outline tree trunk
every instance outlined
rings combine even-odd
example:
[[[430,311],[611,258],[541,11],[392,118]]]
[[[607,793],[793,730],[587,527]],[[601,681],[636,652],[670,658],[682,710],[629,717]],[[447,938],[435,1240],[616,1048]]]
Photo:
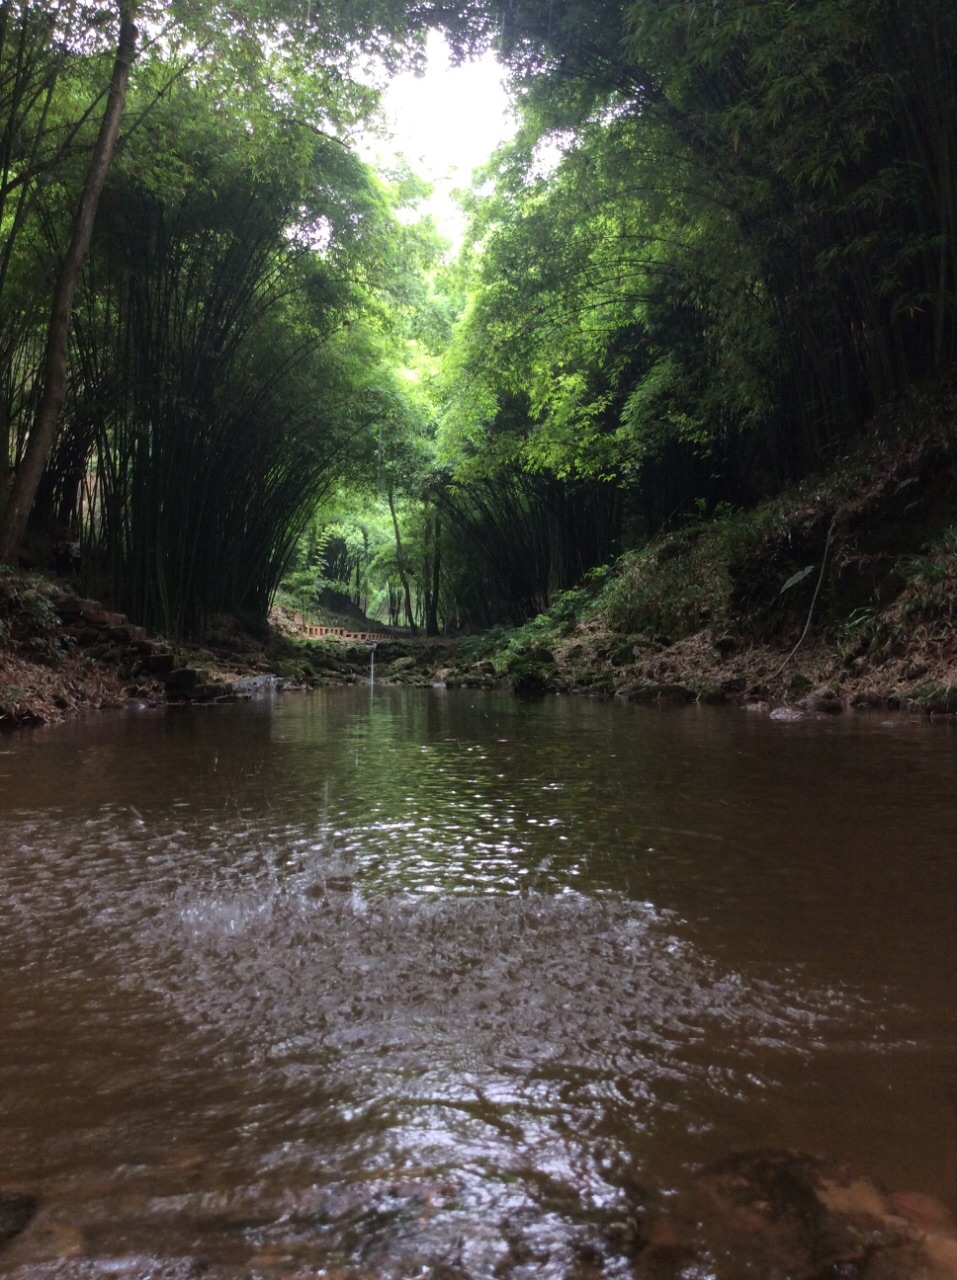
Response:
[[[414,618],[409,580],[405,565],[398,521],[395,507],[393,490],[390,484],[387,496],[393,523],[396,546],[396,562],[403,590],[407,623],[412,634],[417,634],[417,629]]]
[[[440,545],[441,524],[439,509],[434,507],[432,521],[427,523],[427,530],[431,527],[432,551],[430,566],[431,582],[427,588],[425,625],[426,635],[430,637],[439,636],[438,609],[441,558]]]
[[[11,443],[10,436],[11,422],[2,388],[0,391],[0,517],[6,506],[11,480],[11,470],[10,461]]]
[[[71,230],[70,241],[56,277],[42,374],[43,388],[24,456],[15,478],[0,523],[0,562],[11,562],[16,556],[45,466],[51,454],[66,393],[68,348],[74,298],[91,239],[97,208],[115,150],[126,99],[130,68],[136,47],[135,0],[119,0],[120,30],[108,98]]]

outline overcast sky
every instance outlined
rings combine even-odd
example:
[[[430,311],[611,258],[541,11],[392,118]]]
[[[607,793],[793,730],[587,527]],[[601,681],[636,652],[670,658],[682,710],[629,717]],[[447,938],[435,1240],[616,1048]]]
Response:
[[[454,188],[467,186],[473,169],[487,160],[497,145],[515,130],[501,82],[502,70],[490,54],[477,61],[452,68],[442,35],[431,33],[428,40],[428,71],[420,79],[408,73],[398,76],[386,91],[384,103],[388,124],[394,135],[391,141],[372,140],[369,150],[385,159],[396,153],[404,154],[413,170],[436,185],[436,195],[427,207],[435,215],[444,234],[455,240],[461,232],[460,219],[450,193]]]

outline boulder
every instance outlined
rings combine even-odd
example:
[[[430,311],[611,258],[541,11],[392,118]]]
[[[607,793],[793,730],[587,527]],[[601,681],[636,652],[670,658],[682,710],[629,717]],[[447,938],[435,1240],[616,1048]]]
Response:
[[[122,626],[128,621],[126,615],[105,610],[102,606],[94,601],[92,608],[82,610],[82,617],[90,625],[105,629]]]
[[[136,645],[147,642],[147,632],[146,628],[128,623],[123,623],[108,627],[108,633],[111,639],[119,641],[129,645]]]
[[[169,691],[184,692],[192,689],[201,682],[203,674],[198,668],[185,667],[168,671],[163,677],[163,681]]]
[[[239,695],[234,693],[228,683],[218,680],[208,680],[196,684],[186,692],[186,696],[192,701],[233,700],[237,700]]]
[[[161,676],[172,673],[175,667],[175,656],[172,652],[164,651],[155,651],[144,655],[141,665],[142,670],[152,675]]]
[[[843,704],[839,694],[831,688],[825,687],[813,691],[800,699],[798,705],[805,710],[817,713],[834,714],[840,714],[843,709]]]
[[[801,721],[806,718],[806,712],[795,707],[785,706],[781,706],[773,709],[770,713],[770,719],[778,721],[787,722]]]
[[[92,614],[101,608],[99,602],[68,595],[63,595],[55,600],[55,608],[60,617],[64,619],[71,618],[76,618],[86,614]]]

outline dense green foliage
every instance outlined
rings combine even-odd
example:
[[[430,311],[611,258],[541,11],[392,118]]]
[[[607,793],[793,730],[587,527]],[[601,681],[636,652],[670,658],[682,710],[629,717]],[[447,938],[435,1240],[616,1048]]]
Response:
[[[72,320],[58,431],[34,497],[33,524],[36,535],[82,538],[87,582],[147,623],[181,634],[197,633],[219,612],[263,617],[299,534],[328,488],[374,468],[377,417],[421,291],[418,273],[434,246],[392,217],[392,193],[359,162],[348,143],[375,107],[376,93],[352,73],[356,58],[374,56],[386,68],[415,47],[422,33],[400,4],[245,5],[230,18],[217,6],[139,6],[140,42],[118,147],[97,200],[91,244],[77,255],[82,272],[57,302],[78,194],[88,180],[90,148],[120,19],[131,7],[26,5],[0,3],[0,105],[5,123],[0,194],[0,398],[4,465],[22,481],[51,379],[49,352],[57,308]]]
[[[619,491],[622,547],[719,503],[751,502],[818,466],[861,430],[876,407],[922,378],[946,374],[955,357],[957,298],[953,139],[957,122],[957,7],[945,0],[914,7],[885,0],[810,0],[800,6],[745,0],[706,6],[687,1],[555,6],[522,1],[502,8],[502,50],[518,85],[524,128],[495,159],[475,197],[472,246],[464,266],[469,297],[450,358],[443,442],[458,477],[479,503],[479,483],[532,473],[567,482],[610,479]]]
[[[121,135],[99,197],[91,243],[68,298],[70,345],[57,434],[33,503],[33,531],[83,539],[85,573],[121,607],[173,632],[198,633],[216,613],[263,614],[281,581],[305,607],[332,601],[423,630],[522,622],[603,563],[688,519],[758,501],[842,452],[881,405],[926,378],[946,378],[957,354],[957,6],[953,0],[804,0],[727,0],[705,7],[693,0],[337,0],[325,5],[259,0],[228,8],[202,4],[29,5],[0,0],[0,495],[25,468],[56,373],[50,342],[98,132],[130,18],[140,26]],[[415,57],[427,28],[442,25],[460,54],[494,45],[511,78],[521,128],[479,176],[469,200],[470,237],[457,263],[437,267],[441,248],[430,228],[395,218],[396,204],[422,191],[410,173],[374,177],[349,150],[377,98],[356,68],[371,58],[386,72]]]

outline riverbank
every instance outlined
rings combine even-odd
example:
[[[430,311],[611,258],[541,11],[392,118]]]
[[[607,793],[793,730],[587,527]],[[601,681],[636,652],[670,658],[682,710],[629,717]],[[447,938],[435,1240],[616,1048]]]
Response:
[[[547,612],[518,630],[474,642],[472,665],[452,671],[449,678],[465,683],[506,680],[520,692],[560,690],[648,701],[701,701],[745,704],[780,716],[839,712],[854,707],[914,708],[933,714],[957,713],[957,395],[941,390],[914,397],[882,415],[866,445],[780,496],[748,511],[724,509],[691,521],[627,555],[557,599]]]
[[[560,599],[552,610],[520,628],[437,641],[397,634],[376,643],[375,678],[385,684],[511,690],[524,698],[558,693],[660,703],[727,703],[784,719],[873,707],[936,715],[957,714],[957,634],[944,601],[939,612],[904,630],[894,619],[906,619],[914,586],[885,610],[838,626],[812,626],[802,641],[797,630],[784,628],[772,639],[749,638],[732,625],[706,626],[674,639],[655,631],[637,632],[616,630],[608,616],[608,597],[637,566],[627,563],[584,607],[578,591]],[[0,652],[0,727],[51,724],[91,711],[181,703],[208,704],[249,696],[268,687],[288,691],[368,680],[372,671],[372,648],[366,641],[303,639],[291,619],[278,617],[257,638],[237,627],[200,645],[173,645],[43,578],[6,575],[0,581],[7,613]],[[26,628],[10,619],[10,595],[47,602]],[[943,595],[954,566],[939,552],[942,567],[934,582]],[[645,556],[660,555],[666,541]]]
[[[281,616],[253,632],[230,619],[222,619],[199,644],[175,643],[140,626],[96,600],[81,596],[74,584],[42,575],[0,572],[0,727],[51,724],[84,712],[173,703],[209,704],[248,696],[267,687],[279,689],[352,682],[359,678],[348,651],[333,643],[305,643]],[[368,661],[366,648],[361,649],[362,665]]]
[[[510,688],[523,697],[563,692],[650,702],[729,702],[783,717],[832,713],[859,707],[919,710],[936,715],[957,713],[957,393],[938,389],[885,412],[865,446],[777,498],[750,510],[720,510],[684,523],[558,597],[547,612],[518,628],[432,641],[393,631],[376,643],[376,678],[389,683],[477,688]],[[295,617],[280,610],[255,633],[223,618],[198,645],[174,645],[76,592],[68,582],[10,572],[0,575],[0,726],[54,722],[81,711],[155,702],[209,702],[245,695],[266,681],[284,689],[367,680],[371,666],[371,646],[362,640],[306,637]]]

